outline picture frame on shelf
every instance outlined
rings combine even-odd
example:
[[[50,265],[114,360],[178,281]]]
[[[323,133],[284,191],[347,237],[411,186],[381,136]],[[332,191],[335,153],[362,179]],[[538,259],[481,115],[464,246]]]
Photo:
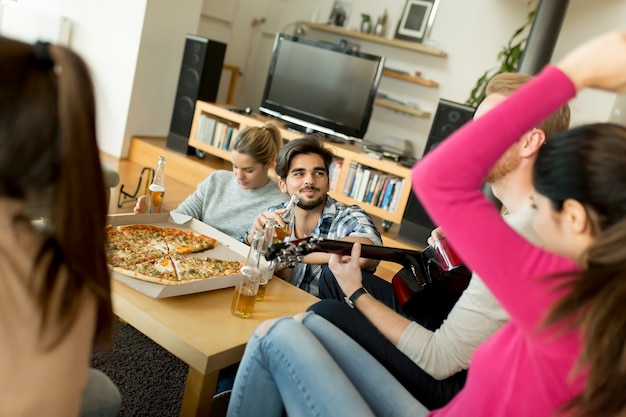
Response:
[[[347,26],[349,20],[350,14],[352,7],[352,3],[347,1],[335,0],[333,4],[329,18],[328,24],[333,26],[342,27]]]
[[[407,0],[401,15],[397,28],[395,38],[419,43],[423,42],[430,34],[438,6],[439,0]]]

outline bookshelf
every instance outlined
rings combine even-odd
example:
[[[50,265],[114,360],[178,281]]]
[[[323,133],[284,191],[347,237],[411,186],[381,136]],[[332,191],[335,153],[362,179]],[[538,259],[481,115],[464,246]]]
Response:
[[[392,223],[400,224],[411,190],[411,169],[391,160],[373,158],[357,144],[344,144],[327,142],[326,146],[332,150],[336,159],[331,166],[329,177],[333,186],[330,192],[332,197],[345,204],[358,204],[371,215],[384,219],[383,228],[388,229]],[[240,130],[250,126],[260,126],[270,120],[279,125],[283,139],[290,140],[303,136],[303,134],[284,129],[279,121],[256,114],[239,114],[223,106],[197,101],[189,139],[189,145],[209,154],[230,161],[230,153],[227,145],[227,129],[231,128],[231,139]]]

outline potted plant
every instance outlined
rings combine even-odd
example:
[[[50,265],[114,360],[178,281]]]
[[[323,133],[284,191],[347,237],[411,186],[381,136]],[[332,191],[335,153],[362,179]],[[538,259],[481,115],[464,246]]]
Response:
[[[366,33],[370,33],[371,29],[371,18],[369,14],[362,13],[361,15],[362,19],[361,24],[361,32]]]
[[[466,101],[467,105],[475,107],[485,98],[487,85],[492,78],[499,73],[508,72],[517,72],[518,68],[528,37],[527,29],[531,26],[535,16],[537,7],[536,3],[527,16],[527,19],[522,26],[517,29],[513,34],[506,45],[501,49],[497,56],[498,61],[498,65],[484,72],[481,77],[477,80],[476,84],[472,90],[469,97]],[[534,2],[531,0],[529,6]]]

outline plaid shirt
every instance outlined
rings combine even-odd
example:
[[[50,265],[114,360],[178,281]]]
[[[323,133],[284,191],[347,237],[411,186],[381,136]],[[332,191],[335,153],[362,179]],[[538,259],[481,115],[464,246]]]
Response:
[[[347,206],[337,201],[328,195],[325,206],[315,229],[310,236],[331,239],[340,239],[348,236],[369,238],[374,245],[382,245],[381,236],[370,216],[361,208],[356,205]],[[298,264],[294,269],[290,283],[318,297],[318,285],[321,274],[321,265]],[[273,211],[285,208],[288,202],[270,207],[267,211]],[[291,239],[295,239],[294,233],[295,229],[294,224],[291,225],[292,234]]]

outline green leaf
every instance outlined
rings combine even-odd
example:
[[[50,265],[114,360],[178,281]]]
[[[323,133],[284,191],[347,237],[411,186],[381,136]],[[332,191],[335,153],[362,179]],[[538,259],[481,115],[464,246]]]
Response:
[[[496,75],[503,72],[517,72],[522,55],[527,42],[527,34],[526,30],[532,25],[536,13],[537,5],[537,0],[528,0],[528,7],[531,8],[523,25],[516,30],[506,44],[497,54],[497,61],[498,63],[496,67],[488,70],[477,80],[475,85],[472,89],[468,98],[465,104],[476,107],[483,100],[486,95],[486,88],[489,81]]]

